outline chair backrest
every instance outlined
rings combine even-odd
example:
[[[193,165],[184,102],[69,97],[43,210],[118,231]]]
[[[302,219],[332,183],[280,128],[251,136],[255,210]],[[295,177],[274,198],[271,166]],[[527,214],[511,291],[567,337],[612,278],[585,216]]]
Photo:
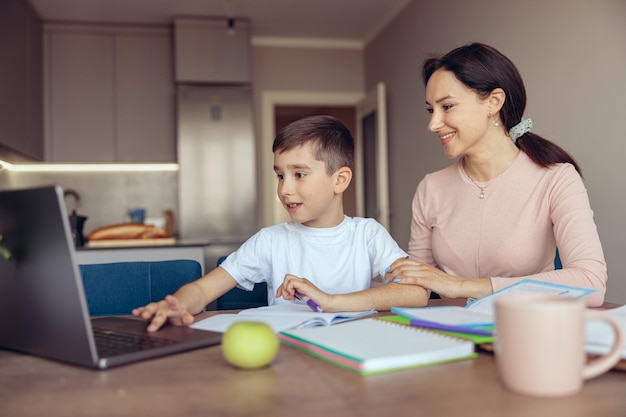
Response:
[[[234,310],[266,306],[268,305],[267,290],[267,283],[256,283],[252,291],[247,291],[237,287],[230,290],[216,300],[216,310]],[[221,256],[217,262],[218,267],[226,258],[226,256]]]
[[[562,264],[559,253],[558,248],[556,250],[554,262],[555,270],[562,269]]]
[[[125,262],[101,264],[91,264],[79,265],[90,313],[91,316],[112,315],[125,315],[130,314],[133,308],[163,299],[167,294],[172,294],[183,285],[201,277],[202,271],[200,264],[194,260],[172,260],[168,261],[146,262]]]

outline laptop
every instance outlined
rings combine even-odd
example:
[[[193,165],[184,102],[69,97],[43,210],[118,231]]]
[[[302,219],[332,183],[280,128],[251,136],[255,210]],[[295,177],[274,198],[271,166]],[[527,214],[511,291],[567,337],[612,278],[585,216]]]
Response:
[[[183,327],[167,325],[156,333],[146,332],[147,322],[129,317],[90,317],[82,280],[76,260],[74,246],[62,190],[58,185],[26,189],[0,190],[0,347],[81,366],[104,369],[180,352],[220,344],[222,334]],[[95,343],[102,335],[108,339],[114,339],[112,353],[107,353]],[[128,350],[120,346],[130,340],[142,339]]]

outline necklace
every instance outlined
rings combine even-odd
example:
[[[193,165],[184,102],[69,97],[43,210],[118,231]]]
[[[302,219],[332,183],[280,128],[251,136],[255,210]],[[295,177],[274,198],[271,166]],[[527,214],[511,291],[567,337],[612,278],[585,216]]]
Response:
[[[480,190],[479,198],[481,199],[485,199],[486,195],[485,191],[490,184],[494,180],[507,170],[512,164],[515,159],[515,156],[500,173],[493,178],[483,186],[479,185],[472,177],[468,172],[466,169],[465,164],[465,159],[463,159],[462,164],[463,170],[465,174],[475,186],[479,188]]]
[[[480,191],[479,197],[480,199],[484,199],[486,196],[485,191],[489,184],[488,182],[484,187],[479,185],[470,175],[465,169],[465,167],[463,167],[465,173],[467,177],[471,180],[474,185],[479,188],[481,192]]]

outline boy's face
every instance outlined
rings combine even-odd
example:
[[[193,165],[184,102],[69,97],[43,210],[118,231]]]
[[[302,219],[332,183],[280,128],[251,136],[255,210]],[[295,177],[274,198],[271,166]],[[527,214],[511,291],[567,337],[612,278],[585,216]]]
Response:
[[[343,221],[343,208],[341,202],[341,193],[337,193],[337,180],[338,172],[331,175],[327,175],[325,162],[316,160],[313,154],[313,145],[309,143],[305,144],[287,151],[274,153],[274,169],[278,178],[277,194],[283,205],[289,214],[292,221],[311,227],[334,227]]]

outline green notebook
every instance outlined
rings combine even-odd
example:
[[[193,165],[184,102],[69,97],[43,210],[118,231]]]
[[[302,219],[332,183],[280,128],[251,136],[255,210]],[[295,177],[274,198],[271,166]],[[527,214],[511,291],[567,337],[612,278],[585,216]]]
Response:
[[[372,319],[362,319],[329,326],[281,331],[278,336],[282,343],[349,370],[365,375],[376,374],[476,357],[474,342],[420,328],[396,323],[388,320]]]

